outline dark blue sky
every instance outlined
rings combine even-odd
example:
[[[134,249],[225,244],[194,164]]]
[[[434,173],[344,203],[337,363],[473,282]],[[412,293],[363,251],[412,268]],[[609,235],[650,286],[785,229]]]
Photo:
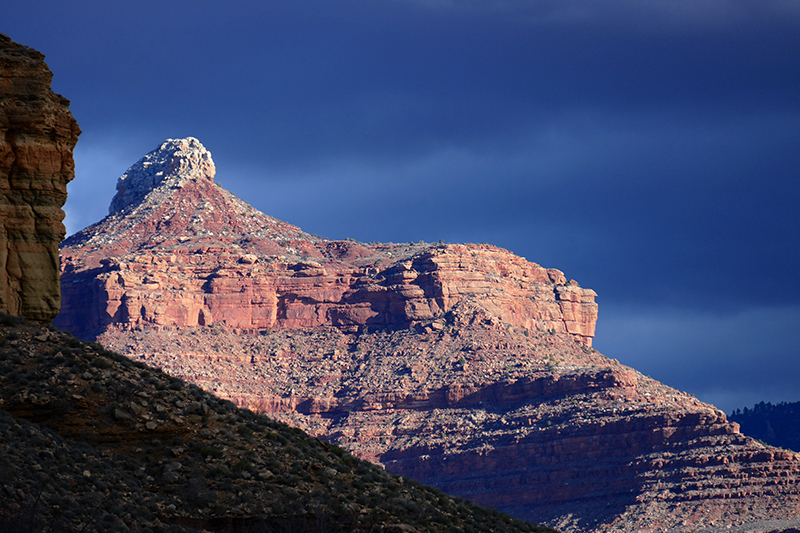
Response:
[[[55,90],[67,97],[84,132],[76,150],[77,174],[66,210],[69,233],[104,217],[119,174],[166,138],[196,136],[213,153],[221,185],[271,215],[327,237],[377,241],[491,242],[543,265],[557,268],[599,293],[600,315],[595,346],[605,354],[729,411],[759,401],[800,401],[800,6],[795,0],[674,0],[658,2],[571,0],[440,0],[214,2],[209,1],[65,2],[28,0],[3,7],[1,32],[46,54]]]

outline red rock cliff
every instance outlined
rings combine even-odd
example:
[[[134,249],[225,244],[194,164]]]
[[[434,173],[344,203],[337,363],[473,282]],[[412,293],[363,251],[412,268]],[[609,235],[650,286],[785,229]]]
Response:
[[[65,234],[62,208],[67,196],[67,183],[74,178],[74,163],[72,153],[80,131],[68,108],[70,102],[50,89],[52,75],[41,53],[12,41],[0,33],[0,274],[0,310],[8,314],[19,315],[41,323],[48,323],[59,313],[60,297],[58,246]]]
[[[66,241],[62,249],[63,309],[56,324],[89,339],[111,328],[190,326],[218,324],[243,331],[331,326],[354,331],[364,326],[398,328],[442,319],[458,302],[469,299],[509,326],[568,333],[590,346],[597,316],[594,291],[583,289],[556,269],[545,269],[505,250],[487,245],[430,245],[362,244],[318,238],[259,212],[213,183],[215,168],[210,155],[195,138],[168,141],[130,168],[121,179],[108,217]]]
[[[214,164],[196,139],[169,140],[122,176],[108,218],[65,241],[62,258],[64,307],[58,323],[81,336],[96,336],[104,345],[197,384],[240,405],[261,411],[385,465],[391,472],[414,477],[460,496],[572,532],[600,531],[635,532],[716,530],[730,525],[753,531],[775,519],[800,518],[800,461],[796,454],[764,446],[746,437],[715,408],[639,374],[589,348],[597,313],[594,292],[567,281],[560,271],[544,268],[489,245],[429,245],[365,244],[321,239],[263,214],[213,184]]]
[[[244,334],[217,327],[127,330],[109,330],[99,338],[102,344],[237,402],[345,447],[361,457],[382,463],[390,472],[412,477],[448,492],[566,532],[611,531],[619,532],[716,531],[737,525],[739,531],[764,532],[772,519],[800,519],[800,456],[763,445],[741,434],[723,413],[689,395],[667,387],[588,348],[569,335],[509,328],[467,300],[453,307],[440,329],[420,328],[352,334],[333,327],[276,330],[268,334]]]

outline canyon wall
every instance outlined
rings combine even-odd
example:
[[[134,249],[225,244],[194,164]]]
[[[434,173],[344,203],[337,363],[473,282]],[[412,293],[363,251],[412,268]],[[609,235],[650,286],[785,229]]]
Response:
[[[167,253],[108,259],[98,268],[80,271],[71,269],[70,249],[65,249],[64,308],[56,323],[84,337],[96,336],[109,328],[192,326],[217,324],[246,331],[280,328],[304,328],[331,325],[353,332],[364,326],[397,328],[429,322],[434,329],[458,301],[469,299],[488,310],[492,316],[508,325],[569,333],[590,347],[598,314],[593,292],[568,283],[559,271],[544,269],[500,249],[484,245],[434,245],[386,268],[356,266],[318,256],[311,260],[265,260],[252,254],[209,249],[203,251],[177,250]]]
[[[392,473],[411,477],[458,496],[569,532],[605,531],[628,532],[687,531],[745,525],[748,531],[771,531],[755,524],[800,516],[800,457],[795,453],[766,446],[744,435],[719,410],[606,357],[563,333],[517,329],[492,319],[479,306],[466,302],[456,305],[440,329],[410,328],[405,330],[346,333],[337,328],[283,329],[264,334],[238,334],[225,328],[203,327],[132,331],[110,330],[100,337],[101,343],[231,400],[347,448],[360,457],[383,464]]]
[[[63,206],[67,196],[67,183],[75,177],[72,151],[81,132],[69,110],[69,101],[53,92],[50,87],[52,76],[41,53],[12,41],[8,36],[0,34],[0,274],[0,310],[9,314],[21,316],[40,323],[49,323],[60,310],[59,245],[65,235]]]
[[[303,233],[298,228],[264,215],[212,183],[216,170],[209,154],[196,139],[169,140],[131,167],[120,180],[107,218],[66,241],[62,250],[63,308],[56,324],[83,338],[93,338],[110,328],[222,326],[245,331],[333,326],[352,332],[364,327],[397,329],[422,324],[438,327],[456,303],[470,299],[497,320],[519,328],[568,333],[590,347],[597,317],[596,293],[566,279],[562,272],[542,267],[491,245],[403,244],[371,244],[328,240]]]
[[[694,531],[739,525],[753,532],[777,518],[800,518],[800,461],[796,454],[767,447],[745,436],[714,407],[646,377],[590,348],[597,318],[596,294],[563,275],[487,244],[366,243],[326,240],[259,212],[216,185],[210,155],[195,138],[168,140],[137,163],[121,178],[108,217],[66,240],[62,248],[63,309],[56,324],[256,411],[262,412],[385,466],[392,473],[409,476],[459,496],[570,532],[607,531],[627,532]]]

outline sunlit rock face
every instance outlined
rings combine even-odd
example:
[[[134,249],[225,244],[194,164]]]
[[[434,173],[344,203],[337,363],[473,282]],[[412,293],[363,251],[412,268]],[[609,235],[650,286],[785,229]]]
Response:
[[[170,139],[136,163],[119,179],[107,218],[65,241],[62,251],[64,305],[57,323],[83,337],[93,337],[111,328],[122,329],[220,325],[244,331],[331,326],[353,332],[362,327],[403,328],[443,318],[458,302],[468,299],[485,309],[490,316],[512,326],[566,333],[590,347],[598,311],[594,291],[583,289],[556,269],[546,269],[506,251],[489,245],[402,244],[369,244],[323,239],[261,213],[213,183],[215,168],[211,155],[196,138]]]
[[[41,53],[12,41],[8,36],[0,34],[0,310],[9,314],[21,316],[40,323],[49,323],[60,311],[60,295],[58,247],[65,235],[63,206],[67,196],[67,183],[74,178],[73,149],[81,132],[69,110],[69,101],[53,92],[50,87],[52,75]]]
[[[406,329],[347,332],[329,326],[275,329],[267,334],[247,334],[219,326],[105,331],[99,338],[103,345],[189,381],[243,406],[304,429],[320,439],[341,445],[362,458],[381,463],[392,473],[412,477],[452,494],[536,522],[546,523],[566,532],[686,532],[747,525],[747,531],[775,531],[769,520],[800,519],[800,461],[795,453],[766,446],[745,435],[716,408],[647,377],[583,345],[567,334],[511,328],[467,300],[456,305],[444,320]]]
[[[755,524],[800,516],[800,462],[796,454],[764,446],[743,434],[717,409],[628,368],[590,348],[598,313],[594,294],[558,272],[487,244],[385,244],[327,240],[265,215],[214,184],[211,159],[195,139],[167,141],[123,175],[109,217],[66,240],[62,250],[64,308],[57,322],[72,332],[195,383],[238,404],[273,416],[385,466],[392,473],[413,477],[458,496],[568,531],[694,531],[731,525],[763,532]]]
[[[184,139],[168,139],[158,148],[148,154],[131,167],[118,180],[116,193],[109,208],[109,213],[114,214],[141,202],[146,195],[157,188],[179,188],[190,181],[206,180],[214,182],[215,168],[211,155],[197,139],[191,137]]]

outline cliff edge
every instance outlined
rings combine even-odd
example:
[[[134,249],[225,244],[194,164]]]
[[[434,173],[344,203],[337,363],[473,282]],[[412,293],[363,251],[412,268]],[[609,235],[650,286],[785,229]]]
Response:
[[[12,41],[8,36],[0,34],[0,274],[0,311],[45,324],[50,322],[60,311],[59,246],[65,235],[63,206],[67,196],[67,183],[75,177],[72,151],[81,132],[69,110],[69,101],[51,90],[52,73],[48,68],[41,53]]]
[[[597,316],[596,293],[566,279],[560,271],[539,266],[502,249],[488,245],[404,244],[370,244],[323,239],[263,214],[213,183],[215,168],[209,152],[195,138],[168,140],[133,166],[119,179],[108,217],[67,239],[61,250],[63,306],[56,324],[83,338],[94,338],[111,329],[158,328],[219,325],[248,332],[285,328],[335,327],[351,333],[365,327],[398,329],[438,322],[461,301],[470,300],[500,321],[521,328],[568,333],[590,347]]]
[[[265,215],[216,185],[210,156],[195,138],[167,141],[133,166],[121,179],[108,217],[66,240],[62,248],[63,310],[57,322],[62,327],[233,401],[337,444],[398,474],[412,477],[460,497],[569,532],[716,531],[731,527],[761,532],[777,519],[800,518],[800,455],[763,445],[746,436],[716,408],[647,377],[590,348],[598,312],[594,292],[568,280],[561,271],[541,267],[498,247],[482,244],[386,244],[327,240]]]

